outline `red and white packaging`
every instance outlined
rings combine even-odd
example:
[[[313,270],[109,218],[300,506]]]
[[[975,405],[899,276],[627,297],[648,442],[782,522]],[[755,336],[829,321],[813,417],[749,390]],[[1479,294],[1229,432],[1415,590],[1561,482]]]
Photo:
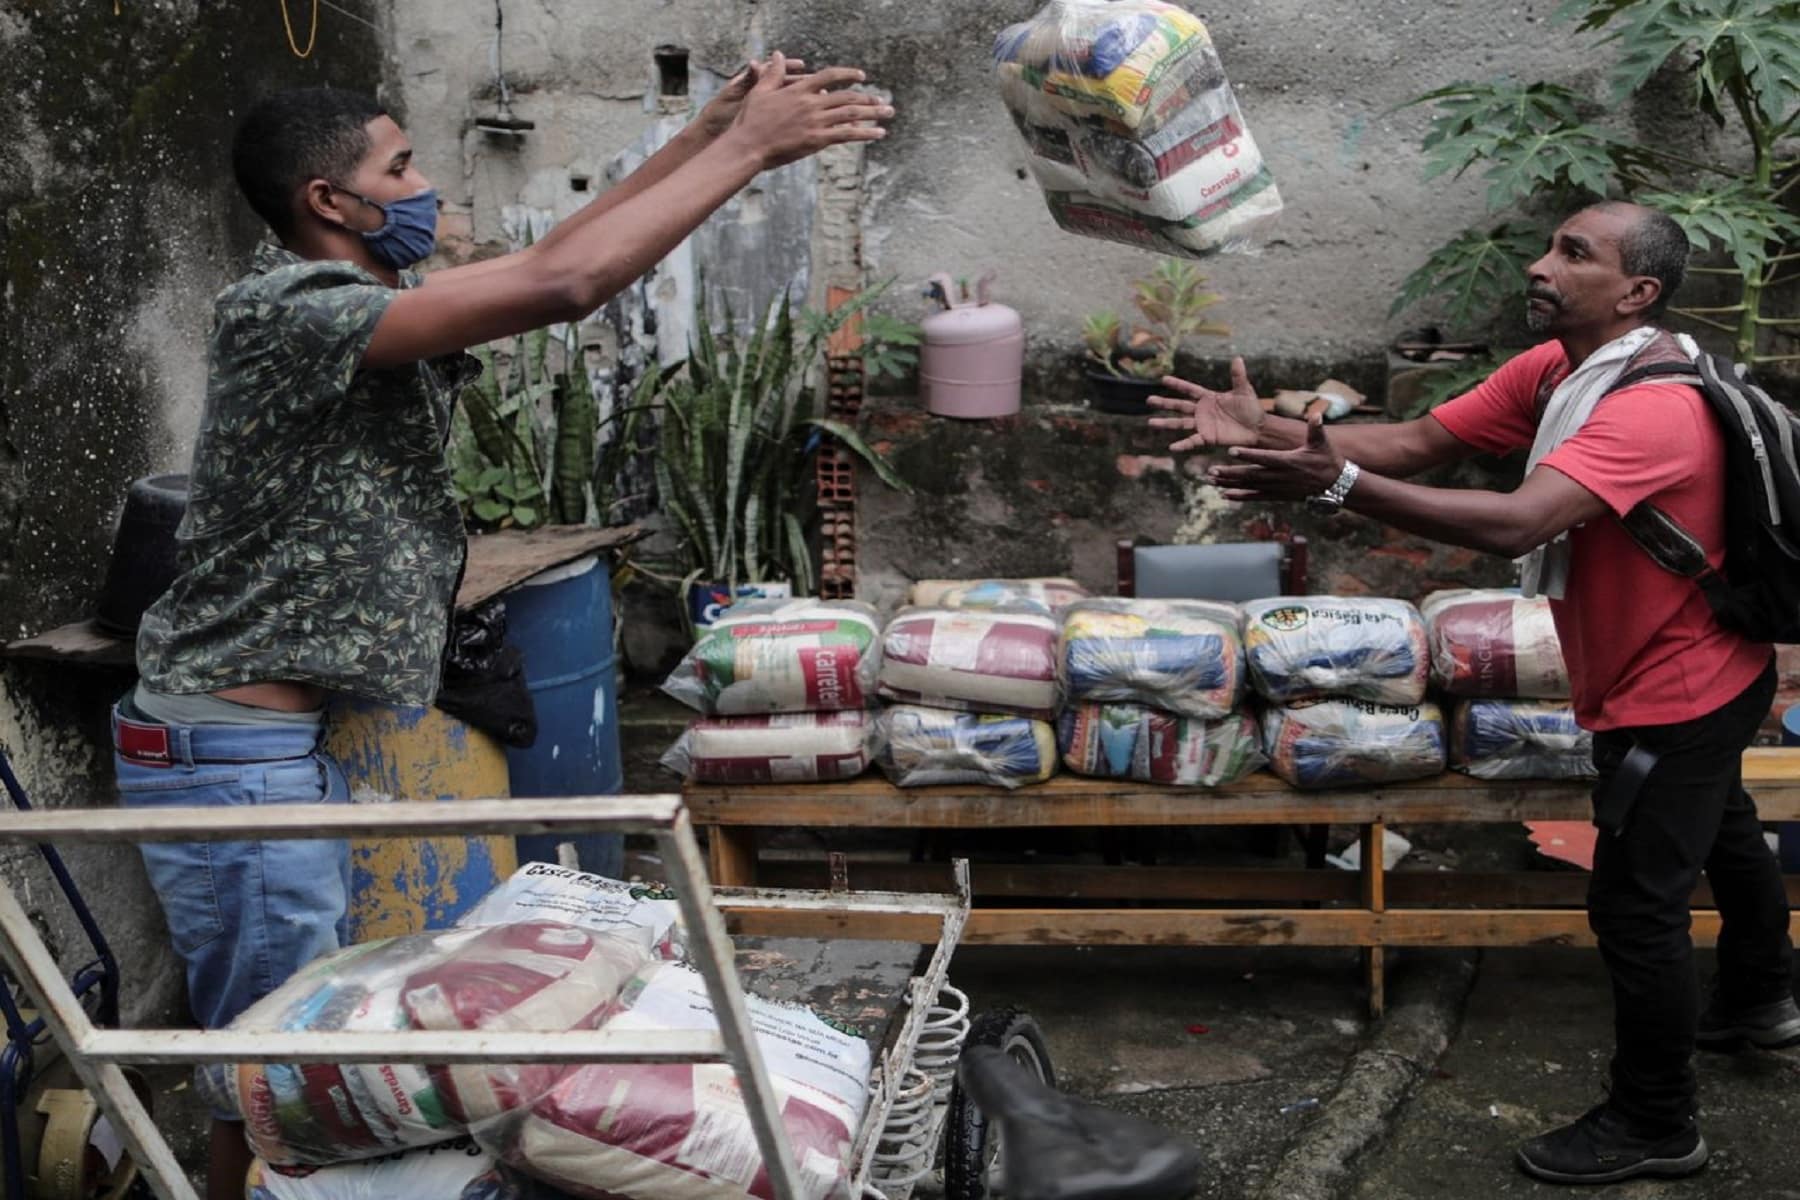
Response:
[[[1429,633],[1433,681],[1451,695],[1475,698],[1567,699],[1570,694],[1570,679],[1548,599],[1527,599],[1517,592],[1505,590],[1459,589],[1431,593],[1421,605]]]
[[[729,1067],[716,1064],[592,1064],[569,1070],[550,1092],[529,1109],[484,1130],[481,1135],[503,1160],[525,1173],[585,1200],[667,1200],[671,1197],[774,1200],[736,1079]],[[748,1007],[799,1171],[802,1200],[849,1200],[851,1146],[867,1105],[871,1053],[862,1037],[836,1029],[807,1009],[776,1005],[751,997]],[[607,1028],[640,1031],[711,1030],[718,1026],[702,978],[688,967],[662,962],[643,969],[625,990]]]
[[[905,609],[892,620],[884,634],[878,694],[889,701],[972,712],[1025,716],[1040,720],[1053,720],[1062,702],[1058,673],[1058,622],[1050,616],[1022,611],[939,609]]]
[[[861,774],[872,761],[876,726],[873,715],[865,710],[820,713],[770,714],[761,716],[704,718],[691,724],[661,760],[663,766],[690,781],[704,783],[814,782],[848,779]]]

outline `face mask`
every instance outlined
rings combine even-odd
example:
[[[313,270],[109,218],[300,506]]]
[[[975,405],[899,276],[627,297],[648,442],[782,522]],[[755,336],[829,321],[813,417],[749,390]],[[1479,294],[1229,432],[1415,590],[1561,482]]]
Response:
[[[384,223],[374,231],[362,232],[361,236],[376,260],[383,265],[396,270],[407,268],[427,258],[435,249],[437,218],[437,192],[431,188],[402,199],[381,204],[350,190],[332,185],[337,189],[384,213]]]

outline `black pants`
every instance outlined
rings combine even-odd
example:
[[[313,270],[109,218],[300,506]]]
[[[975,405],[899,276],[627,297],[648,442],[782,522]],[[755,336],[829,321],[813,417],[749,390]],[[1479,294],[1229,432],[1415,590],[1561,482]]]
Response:
[[[1700,1002],[1690,932],[1690,898],[1704,867],[1723,921],[1718,947],[1719,985],[1728,1004],[1755,1005],[1778,999],[1793,986],[1788,904],[1778,861],[1766,844],[1752,799],[1741,786],[1741,756],[1773,703],[1775,672],[1774,663],[1741,695],[1704,717],[1676,724],[1599,732],[1594,739],[1597,807],[1603,804],[1632,745],[1642,745],[1659,757],[1639,787],[1617,836],[1601,832],[1589,892],[1589,920],[1610,974],[1615,1004],[1616,1051],[1611,1065],[1613,1106],[1649,1133],[1680,1126],[1695,1114],[1696,1084],[1692,1061]]]

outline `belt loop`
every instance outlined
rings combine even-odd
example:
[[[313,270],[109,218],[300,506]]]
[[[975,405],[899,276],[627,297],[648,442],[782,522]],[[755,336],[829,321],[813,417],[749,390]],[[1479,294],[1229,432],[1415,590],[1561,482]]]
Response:
[[[184,726],[180,726],[171,729],[175,736],[175,743],[178,748],[178,756],[188,771],[192,774],[196,769],[192,748],[192,728]]]

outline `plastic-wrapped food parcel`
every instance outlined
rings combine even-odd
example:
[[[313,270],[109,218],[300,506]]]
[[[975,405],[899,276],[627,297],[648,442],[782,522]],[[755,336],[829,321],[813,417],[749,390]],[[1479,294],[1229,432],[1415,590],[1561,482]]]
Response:
[[[889,623],[882,640],[879,694],[888,701],[981,713],[1012,714],[1043,720],[1052,719],[1060,706],[1061,694],[1057,668],[1058,621],[1037,612],[932,608],[903,610]]]
[[[1398,599],[1322,596],[1282,597],[1245,604],[1245,647],[1251,682],[1259,694],[1281,705],[1330,696],[1355,698],[1379,704],[1406,706],[1419,704],[1426,695],[1429,671],[1426,630],[1418,609]]]
[[[1135,703],[1198,718],[1220,718],[1235,709],[1243,691],[1242,649],[1239,635],[1240,611],[1235,605],[1185,600],[1105,598],[1079,602],[1065,612],[1060,652],[1070,700]]]
[[[1183,8],[1156,0],[1052,0],[1031,19],[1001,31],[993,47],[1001,95],[1030,151],[1028,162],[1060,227],[1073,232],[1187,257],[1246,246],[1282,209],[1279,191],[1244,121],[1204,23]]]
[[[1513,590],[1459,589],[1431,593],[1420,605],[1429,631],[1433,681],[1451,695],[1496,698],[1565,699],[1570,695],[1570,680],[1549,603],[1545,598],[1527,599]]]
[[[1257,721],[1247,713],[1234,713],[1215,719],[1194,718],[1138,704],[1071,704],[1058,720],[1058,738],[1064,764],[1077,774],[1107,778],[1127,778],[1141,782],[1208,787],[1236,782],[1265,763]]]
[[[873,714],[861,709],[820,713],[786,713],[755,716],[702,718],[692,723],[660,761],[663,766],[689,780],[704,783],[820,782],[855,778],[872,762],[877,723]]]
[[[883,710],[878,719],[880,728],[877,762],[890,781],[900,787],[974,784],[1017,787],[1046,780],[1056,771],[1057,742],[1054,728],[1047,722],[1026,717],[964,712],[901,703]]]
[[[1385,705],[1356,700],[1336,699],[1270,709],[1264,716],[1264,743],[1272,771],[1297,788],[1317,788],[1390,782],[1426,777],[1443,771],[1446,764],[1445,728],[1441,710],[1432,702],[1408,706]]]
[[[1595,777],[1591,733],[1578,727],[1571,704],[1549,701],[1494,699],[1471,699],[1459,703],[1451,723],[1451,764],[1477,778],[1573,780]]]
[[[851,710],[865,707],[872,696],[879,667],[880,624],[872,607],[854,601],[767,600],[735,605],[706,630],[663,685],[664,692],[706,715],[724,715]]]

